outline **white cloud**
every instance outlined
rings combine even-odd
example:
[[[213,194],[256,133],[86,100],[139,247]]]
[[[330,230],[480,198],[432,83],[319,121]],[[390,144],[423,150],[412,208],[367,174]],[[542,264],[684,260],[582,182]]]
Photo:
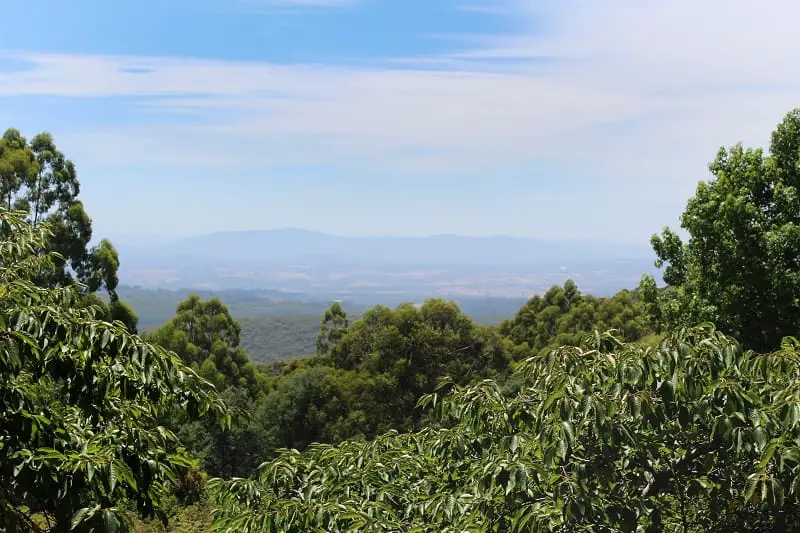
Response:
[[[126,97],[134,105],[159,112],[151,124],[105,132],[87,131],[73,138],[105,143],[107,154],[188,164],[257,164],[305,161],[403,171],[502,173],[529,163],[535,177],[535,161],[548,161],[586,179],[586,183],[613,195],[635,180],[643,193],[671,194],[682,202],[719,146],[741,141],[764,145],[773,126],[787,110],[799,104],[800,72],[794,68],[796,51],[795,22],[800,16],[800,4],[790,0],[703,0],[604,0],[507,0],[496,9],[511,9],[523,29],[514,35],[474,37],[463,42],[461,50],[442,56],[383,62],[376,66],[286,65],[194,59],[26,54],[32,69],[0,74],[0,95],[54,95],[87,98]],[[594,178],[609,180],[599,187]],[[182,126],[173,123],[179,113]]]

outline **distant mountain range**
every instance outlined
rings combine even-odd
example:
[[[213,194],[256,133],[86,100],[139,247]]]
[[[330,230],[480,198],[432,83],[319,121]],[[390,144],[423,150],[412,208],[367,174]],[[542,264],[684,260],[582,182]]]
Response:
[[[225,232],[172,240],[162,237],[158,240],[126,238],[113,240],[120,253],[122,282],[129,285],[177,289],[193,288],[206,290],[257,289],[292,298],[309,298],[315,300],[347,299],[366,305],[423,299],[430,296],[459,297],[528,297],[572,277],[583,291],[605,296],[623,288],[634,288],[643,272],[654,272],[652,254],[648,246],[595,241],[552,241],[530,238],[441,235],[428,237],[346,237],[296,229],[265,231]]]
[[[124,240],[116,245],[130,257],[145,256],[167,258],[190,258],[265,263],[287,263],[332,261],[338,264],[431,265],[489,265],[516,266],[574,261],[582,261],[651,258],[653,253],[648,246],[596,241],[560,241],[502,236],[478,237],[451,235],[440,235],[425,237],[356,237],[338,236],[300,229],[280,229],[263,231],[221,232],[147,245],[138,238],[136,244],[127,245]]]

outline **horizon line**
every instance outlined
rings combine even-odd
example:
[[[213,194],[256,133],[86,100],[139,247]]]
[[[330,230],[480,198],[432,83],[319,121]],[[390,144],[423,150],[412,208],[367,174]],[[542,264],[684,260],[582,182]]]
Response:
[[[650,247],[649,242],[644,243],[584,237],[553,238],[525,235],[497,234],[483,235],[448,233],[436,233],[421,235],[340,234],[299,227],[284,226],[275,228],[257,229],[243,229],[221,230],[204,233],[165,235],[167,234],[141,233],[119,233],[103,237],[98,234],[98,238],[108,238],[113,244],[115,239],[122,239],[131,238],[140,239],[155,238],[161,240],[188,240],[207,237],[237,234],[259,234],[296,232],[328,237],[351,239],[417,239],[421,240],[439,238],[536,240],[545,243],[567,243],[598,242],[623,245]]]

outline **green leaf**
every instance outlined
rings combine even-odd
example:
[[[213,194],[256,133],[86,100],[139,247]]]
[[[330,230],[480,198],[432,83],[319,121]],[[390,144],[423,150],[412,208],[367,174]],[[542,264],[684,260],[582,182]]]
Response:
[[[746,483],[744,492],[743,496],[745,501],[752,501],[759,484],[759,479],[756,474],[752,474],[754,475],[749,476]]]
[[[772,458],[780,441],[779,439],[772,439],[763,451],[761,459],[759,463],[759,468],[764,469]]]
[[[572,443],[575,438],[575,433],[573,424],[569,421],[563,421],[562,426],[568,443]]]
[[[87,517],[91,509],[90,507],[85,507],[78,510],[73,516],[71,522],[71,530],[76,529]]]
[[[107,509],[103,511],[103,518],[105,530],[105,533],[117,533],[120,528],[120,523],[116,515],[113,511]]]
[[[763,428],[760,427],[753,430],[753,438],[756,444],[758,445],[759,449],[763,450],[767,444],[768,440],[766,433]]]
[[[110,493],[114,491],[117,481],[117,469],[113,461],[109,466],[109,483]]]
[[[783,451],[782,455],[783,461],[787,462],[791,462],[796,464],[800,464],[800,448],[796,447],[792,447]]]
[[[505,490],[505,494],[508,495],[516,488],[516,482],[517,478],[516,476],[516,472],[513,472],[508,475],[508,479],[506,481]]]
[[[36,460],[47,460],[51,459],[60,460],[65,460],[66,458],[64,454],[52,448],[40,448],[36,450]]]
[[[557,457],[565,461],[568,450],[568,444],[565,438],[557,438]]]
[[[774,509],[779,509],[783,506],[785,498],[785,494],[783,486],[778,479],[774,478],[770,480],[770,502]]]

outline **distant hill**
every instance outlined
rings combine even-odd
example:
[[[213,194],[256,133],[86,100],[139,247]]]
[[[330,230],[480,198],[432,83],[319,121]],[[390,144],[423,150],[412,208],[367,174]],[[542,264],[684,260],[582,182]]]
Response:
[[[272,291],[248,290],[191,290],[146,289],[139,287],[122,286],[117,289],[121,298],[133,307],[140,319],[139,326],[142,331],[151,330],[165,323],[174,316],[177,305],[194,292],[204,299],[219,297],[242,326],[241,339],[242,345],[253,361],[266,362],[291,359],[296,356],[305,356],[314,354],[322,315],[332,302],[284,299],[276,300]],[[524,299],[467,297],[456,300],[463,312],[471,316],[476,322],[487,325],[494,325],[506,318],[511,318],[524,303]],[[343,305],[351,320],[357,319],[366,308],[344,300]],[[400,301],[388,301],[382,303],[393,306]]]
[[[243,262],[268,262],[272,263],[333,261],[338,264],[351,265],[360,263],[402,265],[492,265],[515,266],[570,261],[649,258],[653,254],[647,245],[594,241],[561,241],[503,236],[477,237],[450,235],[440,235],[425,237],[357,237],[339,236],[299,229],[277,229],[279,230],[222,232],[175,240],[170,243],[144,247],[141,239],[126,248],[126,252],[134,256],[197,258]],[[122,240],[119,246],[126,247],[126,240]]]
[[[654,268],[651,251],[645,246],[595,241],[548,241],[539,239],[507,237],[470,237],[447,235],[424,237],[345,237],[294,229],[268,231],[226,232],[174,240],[167,244],[132,238],[115,242],[121,257],[120,276],[124,283],[146,287],[178,289],[187,288],[216,290],[231,289],[267,291],[273,299],[350,300],[364,306],[403,301],[419,301],[429,297],[501,297],[526,298],[572,277],[585,292],[603,296],[637,285],[642,273],[658,274]]]
[[[203,299],[218,297],[223,301],[235,318],[313,316],[318,326],[324,311],[331,305],[332,301],[307,301],[287,299],[275,299],[273,292],[254,290],[215,290],[146,288],[121,285],[117,291],[121,298],[133,308],[139,317],[139,328],[146,330],[162,325],[174,316],[177,306],[191,294],[197,294]],[[348,302],[342,302],[348,314],[359,315],[364,309]]]

